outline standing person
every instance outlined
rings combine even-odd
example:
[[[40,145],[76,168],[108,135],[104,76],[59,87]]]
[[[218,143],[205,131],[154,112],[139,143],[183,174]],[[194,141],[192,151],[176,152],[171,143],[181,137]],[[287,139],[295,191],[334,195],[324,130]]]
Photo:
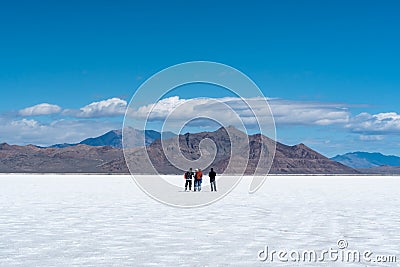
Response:
[[[197,179],[199,170],[197,169],[195,169],[194,178],[194,191],[196,192],[198,188],[198,181]]]
[[[202,178],[203,174],[201,170],[202,169],[198,169],[196,175],[197,187],[198,191],[201,191]]]
[[[209,175],[210,181],[211,191],[217,191],[216,186],[216,180],[215,182],[216,175],[216,171],[215,173],[212,167],[211,169],[208,175]]]
[[[189,185],[189,191],[191,190],[192,184],[193,175],[194,175],[192,171],[192,168],[190,168],[189,171],[188,171],[184,174],[185,182],[185,190],[186,192]]]

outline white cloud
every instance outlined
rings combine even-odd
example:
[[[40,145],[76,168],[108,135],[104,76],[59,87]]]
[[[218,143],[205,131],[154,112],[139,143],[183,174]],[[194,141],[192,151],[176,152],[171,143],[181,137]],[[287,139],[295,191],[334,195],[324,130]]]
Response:
[[[174,96],[169,98],[163,99],[156,103],[140,107],[134,115],[136,117],[145,119],[150,113],[151,119],[156,120],[158,119],[163,120],[167,117],[170,112],[174,110],[179,106],[187,102],[189,100],[183,99],[179,99],[179,97],[178,96]],[[182,114],[183,117],[187,114]]]
[[[317,125],[330,125],[347,123],[350,118],[350,112],[342,105],[331,103],[305,102],[273,99],[269,101],[269,102],[276,121],[281,124]]]
[[[388,112],[386,113],[380,113],[372,115],[368,113],[361,113],[353,118],[347,126],[347,128],[350,128],[353,132],[360,133],[364,135],[374,135],[398,133],[400,132],[400,114],[393,112]]]
[[[65,115],[71,115],[78,118],[90,118],[109,117],[118,116],[124,114],[127,106],[127,102],[119,98],[110,98],[112,99],[103,100],[98,102],[94,102],[83,107],[78,110],[66,110],[62,113]]]
[[[57,105],[45,103],[43,103],[26,108],[18,111],[19,115],[24,116],[33,116],[46,115],[55,114],[61,112],[61,107]]]
[[[359,138],[361,141],[380,141],[384,139],[384,136],[382,135],[360,135]]]
[[[11,121],[11,126],[21,127],[34,128],[38,126],[39,122],[35,120],[31,119],[27,119],[23,118],[25,119],[19,120]]]
[[[135,111],[131,113],[133,117],[140,119],[146,119],[149,114],[149,120],[165,120],[167,116],[173,116],[168,119],[181,120],[189,120],[201,114],[219,120],[227,124],[231,123],[235,119],[226,111],[227,107],[221,104],[226,104],[234,110],[246,124],[252,124],[256,122],[252,111],[241,98],[228,97],[213,99],[208,98],[186,99],[181,99],[177,96],[168,98],[163,99],[156,103],[140,107]],[[293,101],[277,99],[267,99],[277,124],[304,125],[321,125],[344,124],[349,122],[350,114],[346,108],[337,104]],[[245,99],[250,105],[258,116],[258,119],[269,118],[271,113],[265,109],[265,99],[260,97]],[[180,112],[172,112],[178,108]]]

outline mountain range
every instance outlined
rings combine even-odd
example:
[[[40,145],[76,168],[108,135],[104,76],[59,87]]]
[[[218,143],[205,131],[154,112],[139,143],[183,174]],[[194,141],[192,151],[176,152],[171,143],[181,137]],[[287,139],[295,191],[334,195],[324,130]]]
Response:
[[[198,160],[203,153],[215,153],[215,157],[211,165],[220,173],[236,173],[239,166],[246,162],[245,173],[250,174],[255,173],[258,161],[260,166],[259,173],[266,173],[271,164],[269,155],[272,147],[276,145],[276,151],[270,172],[285,174],[358,174],[358,171],[335,161],[331,160],[302,144],[287,146],[259,134],[249,136],[231,126],[228,137],[227,128],[221,128],[213,132],[189,133],[182,135],[175,135],[169,132],[170,137],[160,141],[160,133],[149,131],[149,132],[130,129],[128,143],[126,141],[125,158],[123,154],[121,139],[121,131],[112,131],[96,138],[87,139],[78,144],[62,145],[44,148],[40,148],[32,145],[20,146],[4,144],[0,144],[0,172],[7,173],[13,172],[42,173],[128,173],[126,158],[130,169],[133,173],[154,173],[153,165],[158,172],[166,174],[181,174],[188,166],[184,164],[188,160]],[[167,147],[167,151],[172,151],[172,158],[182,167],[178,168],[170,163],[163,150],[163,145]],[[178,141],[180,151],[176,151],[172,145]],[[231,158],[230,151],[232,147],[237,147]],[[146,146],[139,146],[143,141],[145,135]],[[206,142],[210,139],[214,142]],[[178,157],[182,153],[184,157]]]
[[[356,169],[362,173],[374,174],[396,174],[400,173],[400,157],[390,155],[390,156],[379,153],[359,152],[352,152],[330,158],[333,160],[349,167]],[[61,148],[80,145],[97,146],[110,146],[116,148],[122,148],[122,130],[112,130],[100,136],[92,138],[88,138],[76,144],[58,144],[50,146],[50,148]],[[129,141],[126,141],[126,147],[133,148],[141,146],[144,138],[146,146],[151,144],[155,141],[161,138],[161,133],[153,130],[138,130],[131,128],[127,128],[126,131]],[[163,132],[163,139],[167,139],[177,136],[171,132]]]

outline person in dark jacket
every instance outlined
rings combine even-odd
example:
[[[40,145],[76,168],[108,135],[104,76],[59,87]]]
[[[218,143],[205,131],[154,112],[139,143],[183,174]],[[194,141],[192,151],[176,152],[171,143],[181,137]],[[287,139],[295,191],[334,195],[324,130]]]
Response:
[[[184,174],[185,182],[185,191],[187,191],[188,186],[189,188],[189,192],[191,189],[192,185],[192,181],[194,174],[192,171],[192,168],[190,168],[189,171],[188,171]]]
[[[213,169],[212,167],[208,175],[210,179],[210,180],[211,191],[217,191],[216,186],[216,180],[215,182],[216,177],[216,173]]]

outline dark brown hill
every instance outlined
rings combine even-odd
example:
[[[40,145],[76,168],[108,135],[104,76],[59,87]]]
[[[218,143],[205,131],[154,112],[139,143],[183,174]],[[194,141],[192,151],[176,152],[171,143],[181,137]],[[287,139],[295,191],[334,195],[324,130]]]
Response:
[[[4,144],[0,144],[0,172],[5,173],[100,173],[108,171],[101,168],[101,165],[114,159],[122,157],[122,150],[110,147],[95,147],[84,145],[79,145],[62,148],[39,148],[31,145],[25,146],[19,146]]]
[[[288,146],[274,141],[269,138],[259,134],[248,136],[239,130],[230,128],[231,140],[224,128],[221,128],[214,132],[205,132],[192,134],[188,133],[184,135],[177,136],[179,145],[179,149],[187,160],[198,160],[201,155],[211,151],[215,151],[215,158],[210,166],[220,173],[243,173],[243,169],[237,168],[247,162],[245,174],[255,174],[257,163],[259,162],[258,174],[265,174],[268,170],[269,165],[268,162],[271,158],[268,153],[276,146],[276,151],[270,172],[277,174],[355,174],[359,172],[340,163],[333,161],[311,149],[303,144],[292,146]],[[189,167],[197,168],[202,164],[201,160],[196,166],[191,166],[194,164],[184,164],[185,159],[181,157],[176,146],[174,146],[174,138],[164,140],[164,146],[169,154],[169,158],[178,163],[179,168],[172,165],[163,152],[163,145],[161,140],[157,140],[147,147],[126,153],[128,163],[132,172],[137,173],[151,173],[152,164],[158,172],[165,174],[180,174]],[[116,168],[121,169],[125,163],[118,159],[105,165]],[[214,142],[215,147],[209,142],[200,146],[200,142],[206,139],[210,139]],[[231,149],[236,149],[231,158],[230,153]],[[145,152],[146,148],[148,157]],[[227,165],[231,162],[230,166]]]

